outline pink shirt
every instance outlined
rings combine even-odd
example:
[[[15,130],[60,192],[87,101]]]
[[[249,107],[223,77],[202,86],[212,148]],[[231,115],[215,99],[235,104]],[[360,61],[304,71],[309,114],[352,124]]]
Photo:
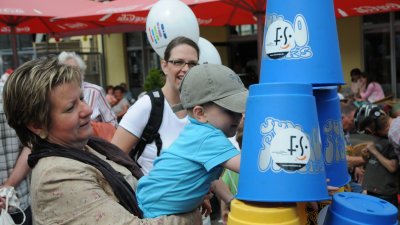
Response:
[[[395,151],[399,159],[400,159],[400,121],[400,117],[394,118],[390,125],[390,127],[388,133],[388,138],[391,143],[395,149]]]
[[[360,92],[360,95],[363,100],[367,100],[372,103],[385,97],[383,90],[380,84],[376,82],[370,82],[366,90]]]

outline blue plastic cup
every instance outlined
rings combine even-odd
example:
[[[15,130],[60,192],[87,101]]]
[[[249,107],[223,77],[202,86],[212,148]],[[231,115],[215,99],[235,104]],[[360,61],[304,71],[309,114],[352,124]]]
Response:
[[[337,87],[335,86],[331,87],[315,88],[313,92],[316,100],[317,111],[321,138],[323,159],[324,159],[326,176],[329,180],[328,185],[339,187],[346,185],[350,181],[350,177],[347,166],[345,142],[340,109],[340,100],[337,93]]]
[[[240,172],[237,198],[244,201],[267,202],[295,202],[327,200],[328,196],[324,165],[323,161],[315,100],[312,94],[311,84],[277,83],[251,85],[247,104],[244,129]]]
[[[344,84],[336,24],[336,19],[334,13],[333,0],[268,0],[264,33],[264,41],[262,55],[261,72],[260,83],[280,82],[303,83],[309,83],[315,86],[326,86]]]
[[[351,192],[344,192],[334,194],[332,204],[328,208],[323,225],[393,225],[398,225],[397,216],[397,208],[387,201],[372,196]]]

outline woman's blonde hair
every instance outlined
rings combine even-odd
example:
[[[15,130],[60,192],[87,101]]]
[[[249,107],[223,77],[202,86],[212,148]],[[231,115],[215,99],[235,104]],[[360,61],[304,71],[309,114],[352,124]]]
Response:
[[[56,87],[66,83],[76,82],[81,87],[81,77],[79,69],[59,63],[56,57],[50,58],[42,58],[33,60],[25,63],[14,71],[5,84],[3,93],[4,105],[4,109],[9,125],[14,128],[23,145],[31,147],[38,143],[40,137],[29,130],[27,125],[33,125],[49,129],[51,123],[50,116],[51,109],[50,96],[50,92]]]

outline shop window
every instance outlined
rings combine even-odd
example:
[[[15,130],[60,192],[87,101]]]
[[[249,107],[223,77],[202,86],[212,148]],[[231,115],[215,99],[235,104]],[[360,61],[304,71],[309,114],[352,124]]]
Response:
[[[366,25],[371,25],[378,24],[389,23],[390,19],[390,15],[389,13],[385,13],[383,14],[379,14],[367,15],[363,17],[363,24]]]
[[[127,45],[129,47],[141,47],[142,45],[142,33],[140,32],[132,32],[134,33],[129,33],[126,35]]]
[[[400,65],[400,12],[391,13],[368,15],[363,17],[363,43],[364,67],[365,71],[381,84],[386,94],[393,94],[397,97],[400,90],[400,67],[396,65]]]
[[[13,62],[13,53],[11,47],[11,40],[10,35],[0,35],[0,75],[4,73],[8,68],[15,68],[15,66]],[[18,35],[16,36],[17,40],[17,47],[19,63],[20,65],[26,62],[35,58],[35,53],[32,47],[33,37],[32,35]]]
[[[391,78],[390,63],[390,35],[389,31],[383,30],[376,30],[376,32],[372,32],[364,33],[364,52],[365,72],[384,87],[386,92],[390,91]]]
[[[232,27],[231,32],[232,35],[242,36],[246,36],[255,35],[257,34],[257,25],[253,24],[251,25],[240,25]]]
[[[143,91],[143,85],[149,70],[156,68],[159,69],[160,67],[160,58],[151,47],[147,39],[145,32],[134,32],[132,33],[126,33],[127,56],[128,64],[128,74],[129,88],[132,93],[135,97]]]

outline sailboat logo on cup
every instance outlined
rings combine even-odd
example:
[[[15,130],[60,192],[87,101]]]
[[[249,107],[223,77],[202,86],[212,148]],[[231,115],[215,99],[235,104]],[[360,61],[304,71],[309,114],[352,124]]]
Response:
[[[285,59],[289,60],[294,59],[304,59],[312,57],[313,54],[310,46],[308,46],[309,38],[309,34],[307,25],[306,20],[303,15],[299,14],[295,17],[294,24],[284,19],[284,17],[280,15],[273,14],[267,17],[268,25],[265,38],[265,48],[266,54],[269,58],[274,59]]]
[[[318,165],[314,165],[314,161],[319,158],[321,158],[321,154],[316,154],[321,150],[315,146],[315,143],[311,142],[307,134],[303,132],[301,126],[293,124],[291,121],[284,121],[274,118],[268,117],[263,124],[261,124],[260,130],[263,137],[262,149],[261,149],[259,157],[259,170],[264,171],[271,170],[275,172],[279,172],[283,170],[289,172],[296,172],[294,171],[312,173],[321,171],[322,167],[318,169]],[[317,129],[314,133],[318,133]]]

